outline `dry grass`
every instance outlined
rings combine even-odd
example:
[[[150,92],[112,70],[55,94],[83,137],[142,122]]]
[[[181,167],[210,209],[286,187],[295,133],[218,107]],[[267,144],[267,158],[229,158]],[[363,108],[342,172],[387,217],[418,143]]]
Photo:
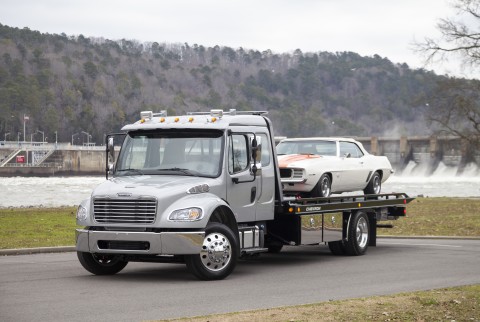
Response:
[[[480,237],[480,199],[446,198],[418,198],[407,205],[407,217],[390,222],[394,225],[394,229],[379,229],[379,234],[384,235],[407,236],[457,236]]]
[[[329,302],[325,303],[242,312],[226,314],[212,315],[200,317],[169,320],[167,321],[198,322],[229,322],[252,321],[342,321],[480,321],[480,285],[469,286],[401,294],[390,296],[382,296]]]

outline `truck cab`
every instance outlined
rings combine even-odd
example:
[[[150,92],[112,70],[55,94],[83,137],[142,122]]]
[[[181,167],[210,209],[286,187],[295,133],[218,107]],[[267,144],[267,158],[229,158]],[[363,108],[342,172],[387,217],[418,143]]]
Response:
[[[195,275],[205,279],[222,277],[230,268],[240,253],[260,249],[260,225],[266,221],[274,219],[274,207],[281,197],[271,125],[263,112],[252,112],[245,114],[215,110],[207,114],[203,113],[172,117],[168,117],[163,113],[142,112],[139,122],[123,127],[121,136],[123,140],[119,155],[115,157],[114,135],[107,137],[108,172],[106,181],[95,189],[89,199],[83,201],[78,209],[77,223],[85,228],[77,230],[77,249],[81,263],[94,273],[104,270],[104,262],[110,263],[109,268],[122,266],[128,260],[146,259],[157,260],[181,256]],[[212,243],[206,236],[217,236]]]

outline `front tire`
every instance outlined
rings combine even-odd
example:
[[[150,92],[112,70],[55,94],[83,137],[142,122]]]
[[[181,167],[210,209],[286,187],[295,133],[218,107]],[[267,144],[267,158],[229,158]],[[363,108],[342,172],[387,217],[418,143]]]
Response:
[[[347,233],[348,237],[344,244],[345,246],[346,252],[348,255],[357,256],[365,254],[368,248],[369,243],[370,239],[370,230],[368,217],[366,213],[362,211],[357,211],[351,215],[350,222]]]
[[[232,273],[236,265],[239,251],[238,246],[237,239],[231,229],[225,225],[213,222],[208,224],[206,230],[202,248],[200,254],[190,255],[185,256],[185,260],[187,267],[191,273],[201,280],[218,280],[223,279]]]
[[[113,275],[121,271],[129,262],[122,260],[121,256],[117,255],[103,254],[95,254],[84,252],[77,252],[77,256],[82,266],[88,271],[93,274],[98,275]]]
[[[312,191],[312,197],[329,197],[331,193],[331,182],[330,178],[328,174],[323,174],[317,184]]]
[[[381,190],[381,177],[379,173],[377,172],[375,172],[372,176],[372,177],[366,188],[364,190],[364,194],[380,194]]]

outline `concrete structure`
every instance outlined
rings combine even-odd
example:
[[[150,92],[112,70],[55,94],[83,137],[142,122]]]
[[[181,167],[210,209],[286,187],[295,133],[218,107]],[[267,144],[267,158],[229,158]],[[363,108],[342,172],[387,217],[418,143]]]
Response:
[[[411,160],[418,164],[427,164],[432,174],[441,162],[448,166],[457,167],[459,175],[468,163],[475,163],[480,166],[480,151],[476,150],[465,141],[459,137],[450,136],[440,137],[435,136],[413,137],[403,136],[399,138],[375,137],[365,137],[357,138],[365,147],[371,153],[377,155],[383,155],[387,156],[394,167],[400,172]]]
[[[3,143],[0,147],[0,176],[41,176],[64,175],[99,175],[104,174],[105,164],[105,147],[88,145],[80,146],[73,146],[70,144],[60,143],[62,144],[35,142],[1,142]]]
[[[76,175],[102,175],[105,171],[105,146],[73,145],[66,143],[16,142],[7,142],[0,143],[0,176],[29,176]],[[467,163],[473,162],[480,166],[480,151],[474,149],[464,140],[458,137],[449,136],[445,137],[430,136],[418,137],[408,137],[404,136],[399,138],[383,137],[361,137],[357,138],[371,154],[387,156],[398,173],[411,161],[421,164],[427,164],[432,174],[441,161],[448,166],[457,167],[460,174]]]

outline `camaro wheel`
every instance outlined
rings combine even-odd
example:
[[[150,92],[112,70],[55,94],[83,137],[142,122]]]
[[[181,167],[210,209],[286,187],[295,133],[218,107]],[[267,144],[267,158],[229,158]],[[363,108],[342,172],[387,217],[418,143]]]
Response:
[[[93,274],[98,275],[112,275],[117,273],[121,271],[129,262],[122,260],[121,256],[117,255],[105,254],[95,254],[84,252],[77,252],[77,256],[80,262],[85,269]]]
[[[312,197],[329,197],[331,193],[331,182],[330,178],[327,174],[323,174],[317,184],[312,191]]]
[[[381,190],[381,177],[379,173],[377,172],[375,172],[372,176],[372,177],[366,188],[364,189],[364,193],[367,194],[379,194]]]
[[[345,247],[347,254],[356,256],[365,254],[367,250],[369,242],[370,237],[370,233],[368,217],[366,213],[362,211],[358,211],[352,214],[350,220],[349,219],[348,236],[347,241],[345,241]]]
[[[185,256],[185,261],[188,269],[198,278],[204,280],[218,280],[227,277],[235,268],[238,256],[238,246],[236,237],[230,228],[225,225],[214,222],[208,225],[200,254],[190,255]]]

